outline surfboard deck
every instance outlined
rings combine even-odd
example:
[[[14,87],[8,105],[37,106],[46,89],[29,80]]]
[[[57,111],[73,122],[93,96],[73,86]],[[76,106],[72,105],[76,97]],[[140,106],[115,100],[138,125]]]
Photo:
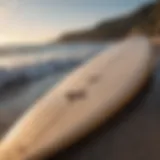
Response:
[[[120,110],[128,101],[132,99],[144,84],[146,82],[147,78],[151,72],[152,60],[151,49],[148,40],[143,37],[136,37],[128,39],[105,51],[83,65],[72,73],[61,83],[55,87],[24,114],[24,115],[6,135],[2,140],[0,144],[0,159],[5,160],[38,160],[50,153],[54,154],[61,149],[73,143],[88,133]]]

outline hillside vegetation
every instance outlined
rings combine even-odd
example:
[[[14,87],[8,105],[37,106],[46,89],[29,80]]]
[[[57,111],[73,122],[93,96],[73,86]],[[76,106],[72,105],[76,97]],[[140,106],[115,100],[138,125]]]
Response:
[[[100,23],[96,25],[91,29],[84,30],[80,31],[71,32],[61,36],[58,40],[58,42],[80,41],[102,41],[114,39],[121,38],[128,35],[129,34],[142,33],[149,36],[156,36],[160,35],[160,2],[155,2],[157,3],[153,3],[147,4],[134,11],[134,12],[119,18],[111,20],[107,20]]]

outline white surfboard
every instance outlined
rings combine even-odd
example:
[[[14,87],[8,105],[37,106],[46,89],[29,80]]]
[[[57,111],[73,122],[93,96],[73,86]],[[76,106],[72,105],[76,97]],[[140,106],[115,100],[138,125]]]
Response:
[[[145,37],[134,37],[121,42],[109,49],[105,50],[100,54],[73,72],[61,83],[55,87],[32,107],[25,114],[5,136],[0,143],[0,160],[38,160],[50,153],[54,154],[61,149],[71,144],[87,134],[96,127],[109,118],[123,107],[130,100],[134,97],[144,84],[151,71],[151,57],[152,57],[149,43]]]

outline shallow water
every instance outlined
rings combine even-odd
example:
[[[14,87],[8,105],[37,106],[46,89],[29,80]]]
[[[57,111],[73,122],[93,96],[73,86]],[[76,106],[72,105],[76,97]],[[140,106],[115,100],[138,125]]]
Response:
[[[54,45],[42,47],[35,49],[34,50],[29,48],[24,50],[20,49],[16,49],[16,50],[13,49],[4,54],[3,55],[3,51],[0,55],[0,90],[4,86],[6,87],[8,85],[20,83],[26,81],[31,81],[46,77],[50,75],[54,75],[55,78],[58,74],[58,77],[62,72],[62,75],[65,71],[66,73],[73,69],[75,67],[79,65],[96,54],[103,48],[107,46],[104,43],[100,44],[93,44],[89,43],[91,44],[72,44],[64,45],[66,44],[60,45]]]

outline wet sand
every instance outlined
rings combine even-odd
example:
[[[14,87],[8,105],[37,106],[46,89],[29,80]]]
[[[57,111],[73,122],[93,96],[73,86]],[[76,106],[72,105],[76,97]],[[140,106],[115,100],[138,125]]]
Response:
[[[61,152],[57,155],[48,159],[61,160],[97,160],[101,160],[105,159],[110,160],[149,160],[151,159],[156,160],[160,160],[160,150],[159,152],[160,144],[160,97],[159,99],[160,91],[160,47],[156,47],[154,53],[156,57],[156,66],[151,78],[148,83],[139,95],[120,113],[115,116],[110,122],[105,124],[80,142],[74,145],[68,149]],[[49,79],[48,82],[39,83],[24,87],[17,95],[13,96],[7,96],[0,100],[0,107],[1,105],[0,114],[0,132],[4,133],[6,130],[20,114],[24,112],[29,104],[32,104],[39,96],[43,95],[43,91],[39,92],[41,94],[37,94],[37,89],[41,89],[42,85],[44,87],[42,90],[47,86],[49,87],[48,83],[52,83],[52,79]],[[31,96],[30,92],[35,96]],[[27,88],[30,91],[26,91]],[[28,100],[29,97],[32,100]],[[24,105],[24,100],[26,100]],[[4,108],[3,106],[8,106]]]
[[[53,76],[48,77],[44,79],[39,80],[29,84],[25,84],[25,85],[18,88],[13,88],[4,92],[0,92],[0,137],[4,134],[13,123],[15,123],[16,119],[20,117],[28,108],[30,106],[34,103],[42,96],[44,95],[46,91],[47,91],[57,82],[60,77],[57,74],[56,78]]]

